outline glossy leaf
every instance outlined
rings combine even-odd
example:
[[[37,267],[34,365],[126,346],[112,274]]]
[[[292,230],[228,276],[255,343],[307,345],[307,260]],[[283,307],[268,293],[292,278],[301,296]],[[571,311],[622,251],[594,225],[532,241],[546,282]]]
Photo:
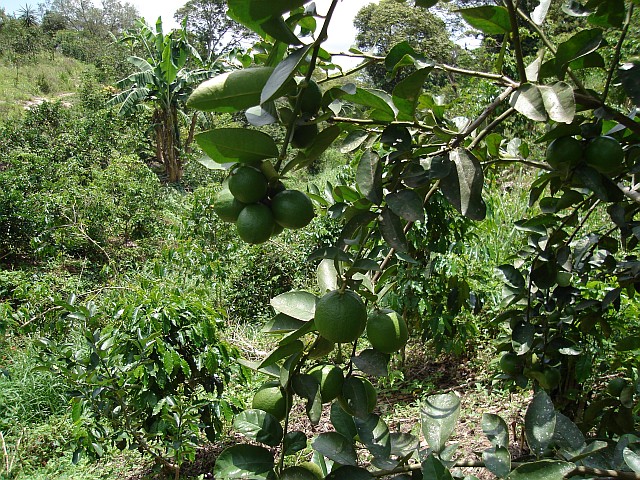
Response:
[[[510,102],[511,105],[514,109],[528,118],[535,121],[547,121],[547,115],[540,87],[529,83],[525,83],[512,95]]]
[[[324,478],[327,480],[374,480],[375,477],[364,468],[347,465],[338,468],[332,471],[329,475]]]
[[[317,273],[317,282],[320,289],[320,293],[323,294],[329,291],[337,290],[338,286],[338,273],[335,267],[335,261],[328,259],[323,259],[318,266]]]
[[[235,429],[248,438],[270,446],[275,446],[279,445],[283,437],[283,430],[277,418],[271,414],[258,409],[249,409],[240,413],[235,417],[233,425]]]
[[[380,230],[383,237],[388,244],[397,251],[405,253],[408,252],[408,243],[403,228],[402,222],[399,217],[388,208],[383,208],[381,215]]]
[[[504,7],[498,6],[483,6],[457,10],[468,24],[488,35],[496,35],[509,33],[511,29],[508,10]]]
[[[588,17],[588,22],[593,25],[607,29],[608,28],[612,28],[621,29],[624,22],[626,12],[624,0],[608,0],[599,3],[597,10]]]
[[[356,427],[360,440],[374,457],[387,459],[391,453],[391,444],[389,428],[385,422],[377,415],[372,413],[368,417],[361,419],[356,417],[354,419]]]
[[[626,464],[636,473],[640,473],[640,455],[628,447],[625,447],[623,451],[623,457]]]
[[[448,469],[444,466],[442,462],[431,453],[422,463],[422,475],[423,480],[452,480],[452,476]]]
[[[522,322],[514,325],[512,332],[512,345],[514,352],[518,355],[522,355],[530,351],[533,343],[535,332],[534,326],[527,322]]]
[[[366,349],[354,357],[352,357],[353,364],[361,371],[367,374],[379,377],[385,377],[389,375],[388,366],[390,359],[390,355],[373,349]]]
[[[281,96],[289,90],[291,82],[297,71],[300,65],[305,58],[310,48],[310,44],[300,48],[290,55],[284,60],[277,65],[265,85],[261,93],[260,102],[262,104],[276,99]]]
[[[568,84],[564,82],[558,82],[550,86],[539,86],[545,110],[550,119],[559,122],[570,124],[573,120],[576,110],[573,88]]]
[[[426,66],[424,57],[417,53],[407,41],[402,41],[391,48],[385,58],[385,66],[392,76],[396,76],[397,70],[404,66],[412,66],[418,63],[422,63],[422,68]]]
[[[336,431],[348,439],[354,439],[358,433],[355,425],[354,418],[342,409],[342,408],[337,401],[332,403],[330,413],[330,421]]]
[[[538,4],[531,14],[531,19],[538,25],[542,25],[547,15],[549,8],[551,4],[551,0],[540,0]]]
[[[554,435],[556,423],[556,415],[553,404],[549,396],[544,390],[540,390],[534,397],[527,410],[525,416],[525,432],[528,444],[532,452],[538,457],[544,454],[552,440]]]
[[[318,435],[312,444],[314,450],[340,465],[349,465],[356,466],[357,458],[353,443],[342,435],[336,432],[329,432]]]
[[[265,448],[258,446],[243,444],[241,445],[235,445],[224,450],[218,457],[214,466],[213,473],[216,478],[233,479],[245,479],[249,478],[258,480],[270,478],[273,474],[274,460],[271,452]]]
[[[488,413],[484,413],[482,417],[482,428],[484,433],[494,447],[509,447],[509,433],[507,425],[504,419],[495,414]]]
[[[524,277],[520,271],[511,265],[507,264],[496,267],[501,274],[503,281],[510,287],[517,290],[523,289],[525,286],[525,281]]]
[[[360,147],[365,141],[368,137],[369,133],[363,130],[358,129],[350,132],[349,133],[342,143],[340,147],[340,153],[348,153],[353,151]]]
[[[554,444],[566,451],[574,458],[586,445],[585,442],[585,437],[578,427],[566,416],[558,412],[556,415],[556,422],[553,440]]]
[[[415,71],[400,81],[393,89],[392,98],[394,104],[398,110],[398,120],[413,121],[415,116],[416,109],[421,92],[422,93],[423,87],[433,67],[427,67]]]
[[[396,112],[391,97],[385,92],[381,90],[371,89],[365,89],[358,87],[355,94],[347,94],[343,96],[344,100],[373,109],[376,113],[375,117],[379,120],[390,121],[395,120]]]
[[[387,203],[392,211],[397,215],[407,221],[415,222],[418,221],[424,221],[424,213],[423,200],[414,190],[404,189],[393,193],[387,194],[386,199]]]
[[[195,135],[195,140],[203,151],[213,160],[218,163],[250,163],[279,156],[278,149],[274,140],[267,134],[259,131],[240,128],[220,128],[202,132]]]
[[[317,425],[320,419],[322,412],[322,402],[319,382],[313,377],[307,374],[300,374],[293,377],[292,387],[296,393],[307,400],[306,409],[307,415],[310,421],[313,425]]]
[[[441,180],[441,189],[444,195],[451,204],[461,213],[465,216],[473,220],[483,220],[486,215],[486,205],[482,197],[482,191],[484,183],[484,177],[481,164],[471,152],[459,148],[450,152],[449,158],[454,165],[449,175]]]
[[[308,321],[314,318],[315,312],[315,305],[318,298],[314,295],[305,291],[292,291],[277,296],[270,300],[271,306],[277,311],[299,320]]]
[[[565,462],[554,460],[543,460],[535,462],[526,463],[518,467],[509,474],[507,480],[564,480],[566,475],[575,469],[575,464],[569,462]]]
[[[266,324],[261,330],[262,332],[267,333],[279,334],[292,332],[297,330],[302,327],[305,323],[304,321],[296,319],[282,313],[277,313],[271,321]]]
[[[292,455],[300,451],[304,450],[307,446],[307,438],[303,431],[292,431],[287,433],[284,437],[283,443],[284,455]]]
[[[506,447],[495,447],[483,451],[482,458],[485,465],[488,470],[499,478],[505,478],[511,471],[511,461],[510,454]]]
[[[304,344],[299,339],[288,344],[282,345],[277,348],[272,352],[259,364],[258,368],[264,368],[268,366],[272,365],[285,358],[295,353],[301,352],[304,348]]]
[[[460,399],[453,393],[446,394],[434,395],[427,397],[421,405],[421,413],[422,429],[424,436],[430,447],[434,452],[439,453],[443,451],[447,441],[453,432],[460,413]]]
[[[562,78],[569,63],[577,59],[585,56],[598,49],[603,40],[603,33],[601,29],[597,29],[583,30],[575,34],[568,40],[562,43],[558,47],[556,57],[556,68],[559,78]]]

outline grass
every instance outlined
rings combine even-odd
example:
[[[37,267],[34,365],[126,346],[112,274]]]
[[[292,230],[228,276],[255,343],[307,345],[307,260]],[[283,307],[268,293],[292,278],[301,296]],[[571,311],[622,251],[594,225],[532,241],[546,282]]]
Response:
[[[36,97],[41,97],[49,99],[58,98],[65,94],[72,94],[79,89],[82,74],[88,67],[84,64],[74,59],[58,55],[52,58],[50,54],[43,53],[19,66],[9,64],[6,58],[0,58],[0,119],[17,117],[29,101]]]

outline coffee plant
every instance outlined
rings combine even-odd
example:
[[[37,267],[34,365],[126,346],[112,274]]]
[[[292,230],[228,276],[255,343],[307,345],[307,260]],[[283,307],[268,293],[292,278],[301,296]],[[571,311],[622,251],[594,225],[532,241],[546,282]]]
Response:
[[[502,479],[560,479],[566,476],[638,478],[640,466],[635,425],[638,388],[637,351],[640,346],[633,299],[640,284],[637,220],[640,200],[633,179],[638,170],[640,131],[635,105],[640,104],[640,65],[632,56],[637,25],[636,0],[570,2],[561,13],[581,25],[556,44],[545,33],[552,1],[543,0],[526,12],[514,0],[457,10],[462,19],[486,36],[503,40],[493,71],[474,70],[429,61],[407,41],[396,44],[384,57],[352,50],[365,64],[349,72],[338,69],[323,46],[331,19],[341,9],[338,0],[333,0],[323,22],[310,1],[228,0],[229,15],[263,39],[236,60],[241,69],[211,80],[197,88],[187,105],[200,110],[229,113],[245,111],[246,121],[255,128],[221,128],[198,133],[195,140],[212,161],[232,173],[247,167],[263,173],[267,191],[277,192],[282,179],[309,165],[332,145],[354,158],[356,183],[312,187],[308,194],[322,212],[344,224],[336,242],[313,252],[308,260],[318,262],[318,294],[293,290],[270,300],[277,314],[264,330],[279,339],[277,348],[251,367],[273,378],[256,393],[252,407],[235,417],[235,427],[254,443],[229,447],[219,456],[213,473],[219,478],[303,478],[368,479],[377,477],[443,479],[461,476],[454,446],[447,444],[461,408],[455,394],[428,396],[422,403],[422,432],[428,448],[415,436],[391,431],[375,410],[376,391],[366,376],[386,376],[391,355],[406,341],[404,316],[383,309],[396,286],[396,275],[422,255],[409,240],[412,228],[431,233],[442,220],[430,205],[439,197],[470,221],[483,221],[488,210],[482,195],[486,170],[514,164],[527,165],[534,174],[529,200],[541,213],[516,224],[529,237],[514,263],[497,266],[505,284],[504,312],[495,320],[506,332],[500,344],[503,379],[536,392],[524,418],[530,457],[511,463],[507,425],[499,416],[486,414],[481,425],[492,446],[483,453],[481,465]],[[497,92],[474,118],[463,118],[424,89],[431,77],[441,73],[491,84]],[[292,403],[303,402],[311,424],[320,423],[323,405],[329,403],[332,430],[309,439],[303,431],[289,431]],[[266,193],[245,206],[263,241],[278,233],[280,222],[269,219],[274,195]],[[390,93],[349,83],[349,76],[374,63],[384,67],[389,78],[404,73]],[[453,311],[476,304],[465,278],[453,278],[439,300]],[[294,455],[311,446],[315,465],[292,465]],[[281,126],[284,136],[271,136],[260,129],[266,125]],[[437,0],[415,0],[415,8],[432,8]],[[608,220],[610,227],[591,229],[595,217]],[[599,370],[598,363],[612,360],[617,370]],[[523,132],[520,139],[502,127],[508,123]],[[325,357],[336,350],[333,368]],[[365,331],[372,348],[362,341]],[[533,152],[547,149],[544,158]],[[589,436],[595,426],[598,440]]]

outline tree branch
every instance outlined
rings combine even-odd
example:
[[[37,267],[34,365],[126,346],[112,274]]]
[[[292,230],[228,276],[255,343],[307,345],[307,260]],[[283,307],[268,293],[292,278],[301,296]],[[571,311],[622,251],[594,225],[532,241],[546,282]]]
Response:
[[[526,82],[527,80],[526,72],[521,44],[517,19],[516,8],[512,0],[504,0],[504,4],[506,5],[509,15],[513,37],[512,37],[517,64],[519,77],[521,82]]]

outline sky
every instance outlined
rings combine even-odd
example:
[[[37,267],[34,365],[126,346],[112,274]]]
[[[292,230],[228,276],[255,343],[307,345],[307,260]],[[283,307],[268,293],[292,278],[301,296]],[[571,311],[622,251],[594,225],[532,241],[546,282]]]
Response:
[[[377,3],[378,0],[340,0],[331,22],[329,32],[329,38],[323,46],[328,51],[332,53],[347,51],[354,43],[356,32],[353,26],[353,18],[362,7],[370,3]],[[186,0],[125,0],[134,5],[148,23],[154,24],[158,16],[162,17],[165,29],[176,28],[177,24],[173,21],[173,16],[176,10],[186,3]],[[26,4],[35,7],[42,0],[0,0],[0,7],[5,8],[6,13],[15,13]],[[325,14],[328,10],[331,0],[315,0],[318,13]],[[338,57],[333,60],[338,61],[344,68],[348,68],[358,63],[358,59],[349,59],[345,57]],[[100,0],[94,0],[97,4]]]

